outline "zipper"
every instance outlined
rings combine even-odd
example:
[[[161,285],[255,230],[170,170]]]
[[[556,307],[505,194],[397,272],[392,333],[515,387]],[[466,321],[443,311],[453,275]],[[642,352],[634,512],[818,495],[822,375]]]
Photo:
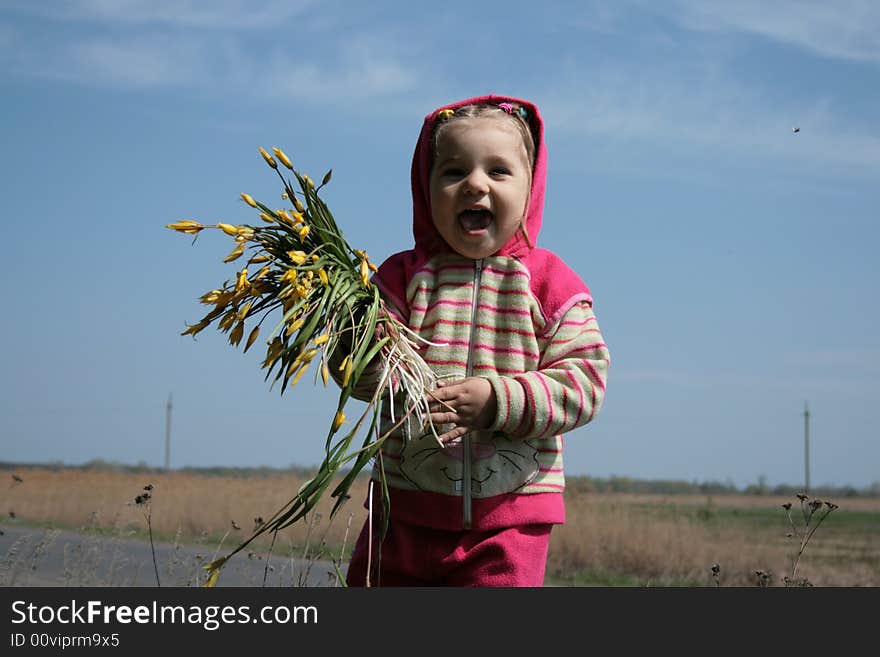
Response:
[[[462,478],[463,512],[462,523],[463,529],[468,530],[472,528],[472,487],[471,436],[470,432],[463,436],[462,441],[463,456],[462,465]],[[466,369],[466,377],[472,377],[474,366],[474,346],[479,290],[481,283],[483,259],[477,259],[475,263],[471,313],[471,318]]]

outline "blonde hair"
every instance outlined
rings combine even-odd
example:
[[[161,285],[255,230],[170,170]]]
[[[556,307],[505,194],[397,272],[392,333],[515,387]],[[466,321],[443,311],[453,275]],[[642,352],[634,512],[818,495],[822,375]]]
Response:
[[[452,111],[441,111],[435,123],[431,141],[431,158],[429,171],[433,169],[440,137],[447,127],[460,119],[493,118],[510,122],[515,125],[521,136],[526,152],[530,175],[534,171],[536,152],[535,140],[531,128],[524,117],[525,109],[514,103],[503,103],[512,110],[510,111],[496,104],[474,104],[461,106]]]

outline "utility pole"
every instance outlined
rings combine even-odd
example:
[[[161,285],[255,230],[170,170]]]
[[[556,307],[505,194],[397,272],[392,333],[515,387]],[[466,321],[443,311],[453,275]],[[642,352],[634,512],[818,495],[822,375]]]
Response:
[[[171,427],[172,401],[172,396],[170,392],[166,408],[166,426],[165,449],[165,458],[164,467],[167,472],[170,468],[170,449]]]
[[[809,451],[809,420],[810,414],[807,403],[805,400],[804,421],[804,438],[805,460],[805,484],[804,493],[809,495],[810,485]]]

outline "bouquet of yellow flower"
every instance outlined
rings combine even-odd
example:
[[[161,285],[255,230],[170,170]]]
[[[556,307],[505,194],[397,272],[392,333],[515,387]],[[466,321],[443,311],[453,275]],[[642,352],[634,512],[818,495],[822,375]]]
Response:
[[[297,383],[314,362],[326,387],[332,368],[340,387],[338,404],[326,438],[325,456],[317,472],[279,511],[229,554],[208,564],[208,586],[213,586],[224,563],[262,533],[283,529],[306,515],[320,499],[345,464],[351,468],[330,494],[336,499],[330,517],[339,509],[358,473],[375,457],[388,433],[378,435],[379,403],[391,385],[404,391],[405,407],[396,419],[402,424],[414,413],[424,425],[431,426],[426,396],[436,382],[435,376],[416,351],[419,338],[384,311],[384,303],[376,287],[370,284],[369,274],[376,269],[365,251],[351,248],[318,192],[332,179],[329,170],[318,187],[307,175],[297,172],[283,151],[274,147],[274,157],[260,147],[262,158],[277,174],[283,186],[282,197],[291,207],[274,209],[242,192],[241,199],[258,213],[260,225],[205,224],[187,219],[167,225],[169,229],[197,238],[204,229],[217,229],[231,237],[235,245],[223,262],[232,262],[247,256],[246,265],[220,287],[202,294],[200,302],[212,308],[198,323],[188,326],[182,335],[194,335],[212,325],[228,335],[229,344],[247,351],[255,344],[268,318],[275,316],[274,326],[266,339],[266,353],[262,365],[273,387],[279,380],[281,393]],[[352,390],[368,367],[379,383],[364,412],[348,431],[341,431]],[[360,448],[352,449],[352,441],[371,412],[371,429]],[[297,189],[279,166],[279,162],[293,175]],[[387,505],[387,488],[382,481],[383,495]]]

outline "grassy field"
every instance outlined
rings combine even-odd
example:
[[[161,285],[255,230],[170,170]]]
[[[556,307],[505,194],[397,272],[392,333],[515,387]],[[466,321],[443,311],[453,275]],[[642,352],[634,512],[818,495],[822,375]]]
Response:
[[[660,495],[583,492],[566,493],[568,523],[554,529],[547,571],[547,584],[585,586],[728,586],[783,585],[783,577],[790,574],[800,546],[782,504],[791,503],[795,529],[803,529],[800,501],[793,497],[730,495]],[[287,472],[219,476],[186,472],[140,472],[32,467],[14,470],[0,486],[1,525],[11,523],[54,528],[96,531],[147,538],[144,509],[134,503],[146,484],[153,484],[150,520],[155,540],[222,546],[221,554],[244,539],[260,518],[267,519],[288,500],[305,480],[305,476]],[[849,498],[831,501],[840,506],[826,517],[802,553],[796,575],[815,586],[880,586],[880,498]],[[332,522],[328,522],[329,505],[279,534],[278,546],[299,551],[308,545],[310,556],[338,559],[343,563],[367,514],[362,507],[366,486],[362,479],[352,491],[352,498]],[[247,548],[252,552],[268,551],[269,538]],[[824,505],[814,514],[812,525],[828,508]]]

